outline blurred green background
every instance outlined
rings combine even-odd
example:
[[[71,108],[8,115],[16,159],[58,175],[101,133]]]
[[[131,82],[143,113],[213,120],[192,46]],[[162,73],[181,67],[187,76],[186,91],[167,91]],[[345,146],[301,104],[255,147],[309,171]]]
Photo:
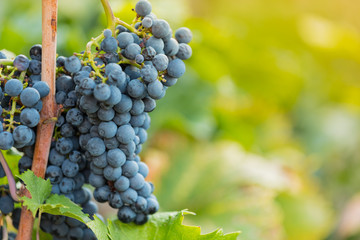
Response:
[[[151,169],[150,179],[154,182],[162,211],[187,209],[196,212],[197,216],[187,218],[187,223],[201,225],[204,233],[221,226],[226,231],[242,230],[240,239],[247,240],[351,240],[360,239],[360,33],[359,2],[346,0],[196,0],[152,0],[153,10],[159,17],[168,20],[174,29],[184,26],[191,28],[194,34],[192,58],[187,61],[187,73],[158,103],[158,108],[151,114],[152,122],[149,140],[142,153],[143,160],[147,162]],[[82,51],[87,41],[93,36],[97,36],[106,25],[102,8],[99,0],[59,0],[58,53],[64,55]],[[0,1],[0,48],[26,54],[32,45],[41,42],[41,0]],[[136,1],[110,0],[117,17],[130,22],[134,16],[132,9]]]

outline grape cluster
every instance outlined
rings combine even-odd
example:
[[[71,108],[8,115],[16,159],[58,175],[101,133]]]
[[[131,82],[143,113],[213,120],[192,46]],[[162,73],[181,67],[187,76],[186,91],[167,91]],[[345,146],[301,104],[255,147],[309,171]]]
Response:
[[[40,120],[40,112],[42,108],[42,99],[49,94],[50,89],[46,82],[41,82],[41,45],[34,45],[30,50],[31,61],[25,55],[20,55],[16,56],[11,65],[0,65],[0,139],[0,149],[7,150],[12,147],[21,148],[35,144],[35,129]],[[0,59],[6,59],[5,54],[0,54]]]
[[[19,225],[21,212],[21,208],[15,208],[14,205],[14,201],[11,197],[9,191],[8,185],[1,185],[0,188],[0,216],[10,216],[11,220],[12,220],[12,224],[15,229],[18,229]],[[11,240],[15,240],[16,236],[16,233],[12,232],[8,232],[8,239]],[[2,239],[3,233],[3,229],[1,226],[0,233],[0,240]]]
[[[93,195],[97,202],[109,202],[110,206],[118,210],[118,219],[125,223],[134,222],[138,224],[144,224],[148,219],[148,215],[157,212],[159,208],[158,201],[153,194],[154,186],[145,180],[149,171],[147,165],[141,161],[139,154],[147,138],[147,130],[150,126],[150,118],[148,113],[152,112],[156,106],[156,100],[163,98],[168,87],[172,87],[185,72],[185,65],[183,61],[191,57],[192,51],[188,44],[192,38],[192,32],[187,28],[179,28],[173,37],[171,28],[165,20],[159,19],[151,12],[151,4],[147,1],[141,0],[134,6],[137,15],[133,25],[122,24],[118,25],[114,34],[111,30],[107,29],[96,39],[100,42],[93,44],[98,47],[95,53],[91,52],[91,48],[79,54],[69,57],[60,56],[57,60],[58,72],[56,83],[56,102],[63,106],[66,115],[60,116],[55,136],[60,136],[50,154],[48,170],[49,176],[53,174],[57,178],[57,182],[52,182],[59,185],[60,192],[71,198],[72,184],[70,179],[76,175],[79,170],[76,161],[72,161],[68,155],[75,150],[87,160],[90,173],[87,178],[90,184],[95,187]],[[78,145],[72,140],[77,137],[79,138]],[[66,191],[60,190],[62,186],[70,189]],[[64,174],[63,178],[57,177]]]

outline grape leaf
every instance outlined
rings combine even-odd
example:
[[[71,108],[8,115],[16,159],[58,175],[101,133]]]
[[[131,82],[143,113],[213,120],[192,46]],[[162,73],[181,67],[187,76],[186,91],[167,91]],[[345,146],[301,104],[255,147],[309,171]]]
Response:
[[[25,183],[26,187],[29,192],[31,196],[31,198],[24,196],[21,198],[23,201],[23,205],[27,207],[32,213],[35,218],[37,211],[45,201],[50,195],[51,194],[52,186],[50,182],[50,180],[45,180],[36,176],[32,171],[28,170],[19,176],[20,179]]]
[[[209,234],[201,235],[201,231],[200,227],[194,226],[187,226],[182,224],[185,215],[194,214],[185,210],[178,212],[164,212],[153,215],[145,225],[139,226],[132,224],[124,224],[117,220],[109,222],[108,226],[111,239],[129,240],[134,239],[140,239],[145,240],[149,239],[165,240],[170,239],[174,240],[189,239],[209,240],[213,239],[220,240],[236,240],[240,232],[236,232],[224,235],[223,231],[219,229]],[[121,238],[117,237],[121,235]]]
[[[94,232],[95,236],[96,234],[97,239],[101,239],[104,240],[109,239],[108,232],[108,230],[106,224],[101,221],[95,214],[94,216],[94,220],[91,221],[85,224]]]
[[[42,212],[44,212],[55,215],[61,215],[69,217],[74,218],[85,223],[89,222],[91,221],[87,214],[83,213],[80,206],[76,204],[66,197],[62,195],[57,195],[53,194],[45,201],[47,202],[40,207]]]

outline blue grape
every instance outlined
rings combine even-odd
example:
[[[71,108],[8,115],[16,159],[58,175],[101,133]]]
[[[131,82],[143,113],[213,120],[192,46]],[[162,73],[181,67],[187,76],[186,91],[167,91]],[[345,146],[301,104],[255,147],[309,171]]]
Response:
[[[144,28],[148,28],[152,27],[153,21],[150,17],[147,16],[143,18],[142,23],[142,24]]]
[[[136,214],[131,208],[127,206],[124,206],[120,208],[117,215],[118,219],[124,223],[128,223],[132,222],[136,218]]]
[[[140,190],[144,185],[145,184],[145,180],[142,174],[137,173],[134,177],[132,177],[128,180],[130,180],[130,187],[136,190]]]
[[[153,59],[154,58],[156,54],[156,50],[152,47],[151,46],[147,46],[142,52],[142,54],[144,57],[144,59],[148,61]],[[153,39],[152,41],[154,41]]]
[[[107,149],[110,150],[118,148],[119,144],[119,143],[116,138],[117,137],[112,137],[114,138],[110,138],[104,139],[104,142]]]
[[[116,168],[117,167],[121,167],[126,161],[126,157],[124,153],[119,149],[112,149],[114,150],[109,150],[107,153],[107,161],[109,165]]]
[[[166,74],[164,77],[165,78],[165,82],[163,82],[163,85],[168,87],[172,86],[176,84],[178,79],[176,78],[174,78]]]
[[[14,200],[8,195],[4,195],[6,196],[0,196],[0,210],[3,215],[6,215],[10,213],[14,210]]]
[[[152,189],[150,184],[147,182],[145,182],[143,187],[139,190],[138,191],[138,195],[143,197],[146,198],[150,197],[151,193],[152,193]]]
[[[176,40],[180,43],[185,43],[185,44],[189,43],[192,39],[192,34],[191,30],[185,27],[183,27],[179,28],[175,33],[175,36]]]
[[[55,149],[53,149],[55,148],[51,149],[49,156],[49,161],[52,165],[61,166],[62,164],[65,160],[65,156],[61,154]]]
[[[93,186],[97,188],[104,186],[106,182],[103,176],[99,175],[98,175],[91,173],[89,177],[89,183]]]
[[[74,89],[75,85],[73,80],[70,76],[64,75],[62,75],[56,79],[56,90],[59,91],[57,92],[62,91],[67,93]]]
[[[161,82],[159,81],[155,81],[150,83],[149,82],[147,90],[150,97],[154,99],[159,99],[161,97],[163,89],[163,86]]]
[[[83,134],[84,134],[89,132],[91,127],[92,127],[92,125],[89,121],[87,117],[84,117],[84,119],[82,123],[78,126],[77,127],[79,132]]]
[[[100,46],[101,50],[102,50],[107,53],[115,52],[117,51],[118,43],[116,39],[114,37],[110,36],[111,37],[104,37],[106,38],[102,41]]]
[[[115,114],[115,111],[111,108],[108,109],[100,108],[97,113],[98,118],[103,121],[110,121],[114,118]]]
[[[149,97],[146,97],[143,99],[142,100],[144,104],[144,112],[152,112],[156,107],[156,101],[153,99]]]
[[[65,160],[62,165],[62,171],[65,176],[70,178],[74,177],[78,174],[79,170],[79,165],[76,163],[72,162],[69,160]]]
[[[65,124],[63,124],[60,129],[60,134],[64,137],[71,137],[75,135],[75,130],[71,124],[67,123]]]
[[[45,82],[39,81],[41,82],[37,82],[33,85],[33,89],[34,87],[39,93],[40,94],[40,98],[42,98],[48,95],[50,91],[50,89],[47,83]]]
[[[145,115],[143,114],[139,114],[141,115],[135,115],[131,117],[130,124],[134,127],[140,127],[144,124],[145,120]]]
[[[159,19],[154,21],[152,27],[152,31],[153,35],[157,38],[162,38],[169,34],[170,28],[170,27],[166,20]]]
[[[93,162],[91,162],[90,165],[90,169],[92,173],[103,176],[104,174],[104,170],[103,168],[99,168],[95,166]]]
[[[132,43],[128,45],[125,49],[125,55],[128,59],[133,60],[134,60],[137,55],[141,53],[141,48],[138,44],[134,43]]]
[[[61,192],[67,194],[67,193],[71,193],[75,188],[75,183],[73,179],[71,178],[64,177],[60,182],[59,187]]]
[[[81,152],[77,151],[72,151],[69,155],[69,160],[74,163],[79,163],[81,160],[83,156],[82,156]]]
[[[119,103],[121,100],[122,95],[121,92],[118,87],[114,86],[110,86],[111,95],[109,99],[105,101],[105,103],[111,106],[113,106]]]
[[[141,77],[140,69],[132,65],[130,65],[126,67],[124,72],[128,75],[130,79],[135,79]]]
[[[19,161],[18,164],[19,172],[22,173],[30,169],[31,169],[32,165],[32,158],[31,158],[27,156],[22,156]]]
[[[128,178],[124,176],[122,176],[116,180],[114,184],[115,189],[120,192],[127,190],[130,186],[130,182]]]
[[[22,91],[20,95],[20,99],[23,105],[27,107],[33,107],[40,99],[40,95],[38,91],[35,88],[29,87]]]
[[[179,49],[177,54],[175,55],[179,58],[183,60],[189,59],[192,55],[192,49],[189,45],[184,43],[180,43],[179,45]]]
[[[114,123],[118,126],[124,125],[129,123],[129,122],[131,118],[131,117],[130,113],[126,112],[127,113],[116,113],[114,118],[113,119]]]
[[[33,134],[30,128],[26,126],[22,125],[20,125],[15,128],[13,132],[13,138],[15,142],[20,143],[26,144],[30,142],[32,138],[32,134]]]
[[[93,195],[96,201],[103,203],[107,201],[111,193],[110,187],[106,185],[95,189]]]
[[[77,72],[73,75],[73,79],[74,83],[78,85],[79,84],[86,78],[88,78],[90,74],[90,72],[82,69],[81,71]],[[91,69],[90,70],[91,72]]]
[[[146,142],[147,138],[147,133],[145,129],[143,128],[139,128],[139,130],[137,134],[137,136],[138,136],[140,140],[140,144],[142,144]]]
[[[127,87],[127,91],[130,96],[134,98],[140,98],[144,95],[145,91],[145,85],[138,79],[134,79],[130,81]]]
[[[145,65],[140,71],[142,79],[147,82],[152,82],[156,80],[158,76],[158,73],[156,68],[152,65]]]
[[[96,167],[101,168],[105,168],[108,164],[107,159],[107,155],[108,154],[104,153],[102,155],[95,157],[92,158],[92,162]]]
[[[101,137],[106,138],[111,138],[115,136],[117,132],[117,126],[114,122],[110,121],[111,122],[101,122],[98,128],[98,132]]]
[[[108,77],[110,74],[111,73],[115,71],[122,71],[122,70],[121,66],[115,63],[109,63],[111,64],[107,64],[105,68],[105,73]]]
[[[10,96],[14,97],[20,95],[20,94],[23,90],[23,86],[22,82],[16,79],[11,79],[6,82],[5,87],[4,89],[6,93]]]
[[[29,72],[31,72],[33,74],[40,74],[41,72],[41,62],[37,60],[31,60],[29,63]]]
[[[103,33],[105,38],[108,38],[112,36],[112,31],[109,29],[105,29]]]
[[[6,176],[6,174],[1,164],[0,165],[0,178],[2,178]],[[20,168],[19,171],[20,173]]]
[[[138,196],[137,201],[136,199],[135,206],[136,210],[141,211],[139,212],[144,212],[147,208],[147,201],[144,197]]]
[[[68,239],[75,240],[79,240],[83,239],[84,233],[82,229],[83,228],[77,227],[73,228],[71,228],[68,233],[67,238]]]
[[[111,166],[108,165],[108,166],[104,168],[103,174],[105,178],[106,179],[110,181],[115,181],[119,178],[121,177],[122,173],[122,168],[120,167],[115,168]]]
[[[90,139],[87,144],[86,147],[89,153],[93,156],[98,156],[102,155],[105,151],[105,145],[102,139],[96,137],[91,139]]]
[[[137,192],[133,189],[131,188],[129,188],[123,192],[120,192],[121,200],[122,198],[123,203],[128,204],[134,204],[138,196]]]
[[[153,35],[152,37],[151,37],[147,40],[145,44],[147,48],[148,47],[152,47],[156,52],[157,53],[162,53],[164,48],[164,43],[162,39],[154,37]],[[147,59],[144,55],[145,59],[146,61]]]
[[[80,107],[89,114],[89,113],[93,113],[97,112],[100,107],[97,101],[94,97],[90,96],[82,96],[80,99]]]
[[[80,82],[78,86],[79,86],[79,91],[82,95],[89,96],[93,94],[94,89],[96,85],[96,84],[93,79],[86,77],[88,78],[85,78]]]
[[[140,54],[136,55],[135,59],[136,63],[140,64],[144,62],[144,56]]]
[[[79,109],[75,108],[73,108],[69,110],[66,115],[66,121],[74,126],[78,126],[82,123],[84,118],[82,113]]]
[[[65,155],[70,153],[73,149],[73,143],[70,138],[61,138],[59,139],[58,139],[55,146],[56,146],[56,150],[61,154]]]
[[[36,109],[32,108],[26,108],[22,110],[20,114],[20,122],[25,125],[31,128],[32,127],[36,127],[40,120],[40,115],[38,111]]]
[[[135,137],[135,133],[133,128],[129,125],[124,125],[119,127],[116,136],[117,140],[121,143],[126,144],[130,143]]]
[[[119,47],[123,49],[124,49],[129,45],[132,43],[134,43],[134,39],[133,37],[130,33],[126,32],[121,32],[117,37],[117,39],[119,43]]]
[[[120,193],[116,192],[112,192],[109,196],[109,205],[113,208],[118,209],[123,206],[123,203],[121,199]]]
[[[129,178],[133,177],[134,176],[138,173],[139,168],[138,164],[134,161],[126,161],[126,162],[122,167],[124,177],[125,176]]]
[[[174,56],[178,53],[179,49],[179,44],[176,39],[172,38],[170,40],[165,43],[164,47],[164,51],[167,56]]]
[[[139,0],[135,6],[135,10],[137,14],[143,17],[151,13],[152,7],[150,2],[145,0],[140,0],[140,2]]]
[[[147,165],[143,162],[139,162],[138,164],[139,168],[139,173],[145,178],[146,178],[149,172],[149,169]]]
[[[185,69],[185,65],[183,61],[179,59],[175,59],[171,61],[170,60],[167,71],[168,75],[172,77],[177,78],[181,77],[185,72],[186,68]]]
[[[80,59],[75,56],[72,56],[65,59],[64,67],[66,70],[67,71],[71,73],[75,73],[79,71],[80,71],[81,67],[81,63]]]
[[[142,113],[144,111],[145,107],[144,102],[140,99],[135,99],[134,101],[133,99],[133,104],[131,109],[130,112],[133,115],[138,115]]]
[[[45,175],[46,178],[49,179],[52,184],[57,184],[61,182],[63,178],[63,174],[61,169],[57,166],[54,166],[52,165],[47,167]]]
[[[151,198],[147,198],[147,211],[149,214],[153,214],[159,210],[159,204],[155,199]]]
[[[42,46],[40,44],[36,44],[31,47],[29,52],[30,56],[31,59],[41,61],[42,53]]]
[[[30,61],[29,60],[26,56],[22,55],[18,55],[14,60],[13,62],[13,66],[19,71],[26,71],[28,69]]]
[[[94,97],[99,101],[105,101],[109,99],[111,95],[111,91],[109,85],[105,84],[106,83],[102,83],[97,85],[96,86],[94,89]]]
[[[166,70],[168,65],[169,61],[167,56],[163,54],[160,54],[156,55],[152,61],[152,62],[154,66],[158,71],[162,71]]]
[[[148,220],[148,215],[140,213],[139,212],[136,216],[135,220],[134,218],[134,223],[137,225],[141,225],[145,224]]]
[[[65,101],[67,96],[66,92],[62,91],[60,91],[55,94],[55,99],[57,104],[63,104]]]

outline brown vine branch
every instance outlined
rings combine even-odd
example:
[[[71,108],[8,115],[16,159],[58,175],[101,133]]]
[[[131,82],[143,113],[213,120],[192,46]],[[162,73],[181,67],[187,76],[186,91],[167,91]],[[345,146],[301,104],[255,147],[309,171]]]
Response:
[[[3,168],[6,174],[8,181],[10,193],[13,200],[18,202],[19,200],[16,189],[16,183],[10,168],[9,167],[1,151],[0,152],[0,161]]]
[[[32,170],[36,176],[44,178],[48,159],[52,136],[55,124],[55,122],[49,120],[57,117],[58,109],[55,100],[55,85],[56,47],[57,25],[57,18],[58,0],[42,0],[42,77],[43,81],[47,82],[51,90],[48,96],[43,99],[43,108],[41,112],[41,117],[40,122],[37,128],[37,135],[33,160]],[[20,222],[19,230],[16,240],[31,240],[33,229],[34,219],[30,211],[23,207]],[[25,195],[29,195],[28,191]]]

